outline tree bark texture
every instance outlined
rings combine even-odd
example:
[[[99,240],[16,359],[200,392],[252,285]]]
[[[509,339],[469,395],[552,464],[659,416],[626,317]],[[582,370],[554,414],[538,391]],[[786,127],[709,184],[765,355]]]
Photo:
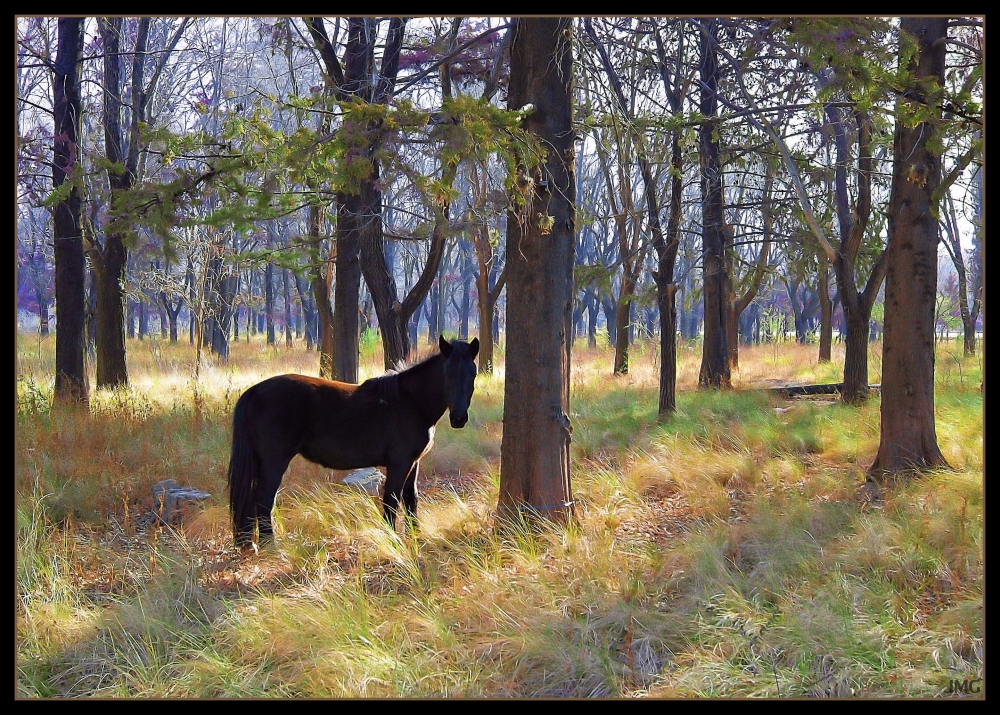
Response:
[[[938,207],[934,205],[935,193],[941,179],[941,151],[934,148],[940,129],[939,87],[944,86],[946,18],[903,17],[900,30],[918,43],[918,54],[908,63],[917,85],[899,97],[893,147],[893,177],[888,211],[889,231],[886,277],[880,445],[869,474],[875,477],[911,469],[947,465],[936,441],[934,409],[934,313],[937,277],[937,249],[939,240]],[[913,109],[929,114],[931,119],[912,126],[900,118],[901,111]]]
[[[832,325],[833,307],[829,292],[829,273],[827,260],[824,255],[819,255],[819,268],[818,289],[820,309],[820,325],[818,362],[831,362],[832,342]]]
[[[524,119],[526,129],[536,135],[547,154],[542,165],[530,171],[534,181],[526,207],[508,212],[507,229],[508,261],[506,266],[508,298],[504,427],[501,445],[501,469],[498,511],[502,514],[527,513],[562,522],[571,516],[569,388],[575,239],[575,155],[572,126],[573,58],[573,22],[571,18],[518,18],[514,20],[508,108],[520,109],[530,102],[536,109]],[[552,216],[551,229],[541,228],[538,216]]]
[[[833,264],[840,293],[846,328],[844,388],[841,399],[847,404],[859,404],[868,398],[868,333],[871,310],[885,274],[886,256],[885,250],[876,262],[863,289],[859,289],[859,281],[856,272],[856,261],[870,217],[872,161],[871,142],[871,119],[859,109],[854,112],[858,133],[857,197],[852,207],[848,193],[846,175],[849,155],[843,118],[839,108],[827,105],[826,114],[833,127],[836,150],[836,161],[834,193],[841,240],[835,254]]]
[[[487,226],[476,226],[475,245],[479,269],[476,279],[476,284],[478,299],[480,348],[478,358],[478,369],[480,374],[493,374],[494,366],[494,344],[492,327],[498,299],[506,280],[505,270],[490,284],[498,260],[489,241],[489,235]]]
[[[81,225],[81,196],[78,188],[74,187],[68,196],[53,207],[53,233],[55,260],[55,292],[57,309],[55,398],[57,402],[88,404],[88,382],[86,368],[86,310],[85,279],[86,273]],[[58,23],[58,42],[53,81],[54,136],[53,143],[53,188],[59,189],[76,167],[80,157],[78,141],[81,104],[80,95],[80,61],[83,45],[83,18],[59,18]]]
[[[700,73],[702,85],[700,95],[700,111],[705,118],[699,129],[701,176],[703,257],[704,329],[703,357],[699,375],[699,386],[703,388],[730,388],[731,382],[726,324],[729,312],[730,282],[724,255],[723,210],[723,190],[718,138],[713,135],[719,126],[716,120],[718,68],[716,57],[717,27],[716,21],[707,19],[701,38],[701,58]]]
[[[132,121],[127,139],[122,121],[126,95],[121,72],[121,39],[124,27],[122,18],[100,18],[99,26],[104,46],[104,80],[103,95],[105,150],[108,161],[121,167],[122,171],[108,171],[112,215],[118,207],[121,193],[133,187],[136,183],[139,157],[138,142],[138,123],[144,116],[146,98],[142,93],[145,56],[149,25],[149,17],[139,22],[133,58],[131,104]],[[112,219],[107,229],[103,245],[99,245],[94,236],[89,254],[95,265],[98,280],[97,303],[97,386],[114,388],[128,385],[124,326],[124,283],[128,256],[124,224]]]
[[[336,280],[334,286],[333,325],[332,337],[333,369],[332,379],[352,383],[357,383],[360,348],[359,324],[361,268],[360,264],[361,232],[363,228],[363,197],[358,194],[337,193],[337,217],[336,268]],[[317,294],[318,304],[321,297]]]

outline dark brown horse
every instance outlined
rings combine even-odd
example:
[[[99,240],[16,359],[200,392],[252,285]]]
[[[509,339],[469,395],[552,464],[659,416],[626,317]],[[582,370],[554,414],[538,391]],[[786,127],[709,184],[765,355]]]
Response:
[[[440,352],[400,372],[373,378],[358,385],[293,374],[272,377],[249,388],[236,403],[233,419],[233,437],[228,480],[234,535],[237,545],[246,546],[252,543],[256,526],[261,543],[273,538],[271,512],[285,469],[296,454],[328,468],[341,470],[379,466],[388,468],[382,502],[386,521],[394,528],[400,498],[409,517],[415,520],[417,501],[415,486],[420,458],[431,448],[436,424],[448,409],[452,427],[461,428],[468,422],[468,409],[474,389],[479,342],[448,341],[440,337]]]

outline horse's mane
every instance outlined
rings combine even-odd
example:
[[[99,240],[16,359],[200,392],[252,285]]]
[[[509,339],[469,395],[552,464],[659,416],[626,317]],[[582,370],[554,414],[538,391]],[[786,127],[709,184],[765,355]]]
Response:
[[[369,378],[362,384],[374,389],[379,398],[387,402],[397,402],[400,397],[400,391],[399,378],[400,374],[429,362],[440,355],[439,350],[421,358],[400,361],[392,368],[388,370],[382,375]]]

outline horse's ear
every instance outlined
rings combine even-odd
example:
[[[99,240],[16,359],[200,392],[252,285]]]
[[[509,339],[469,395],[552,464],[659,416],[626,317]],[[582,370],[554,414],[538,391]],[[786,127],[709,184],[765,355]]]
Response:
[[[439,339],[439,345],[441,353],[445,358],[449,357],[452,351],[452,347],[450,343],[446,340],[442,333]]]
[[[473,340],[469,343],[471,356],[472,359],[475,359],[478,354],[479,348],[480,346],[478,338],[473,338]]]

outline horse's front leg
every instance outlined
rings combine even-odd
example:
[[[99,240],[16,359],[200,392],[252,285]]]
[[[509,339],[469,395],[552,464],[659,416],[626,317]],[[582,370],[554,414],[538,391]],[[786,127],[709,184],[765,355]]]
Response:
[[[383,507],[384,517],[390,528],[395,529],[396,515],[399,502],[404,490],[407,476],[411,465],[407,463],[389,463],[383,494]]]
[[[419,468],[419,460],[414,462],[407,475],[402,490],[402,498],[407,517],[408,524],[415,527],[417,514],[417,497],[416,484]]]

